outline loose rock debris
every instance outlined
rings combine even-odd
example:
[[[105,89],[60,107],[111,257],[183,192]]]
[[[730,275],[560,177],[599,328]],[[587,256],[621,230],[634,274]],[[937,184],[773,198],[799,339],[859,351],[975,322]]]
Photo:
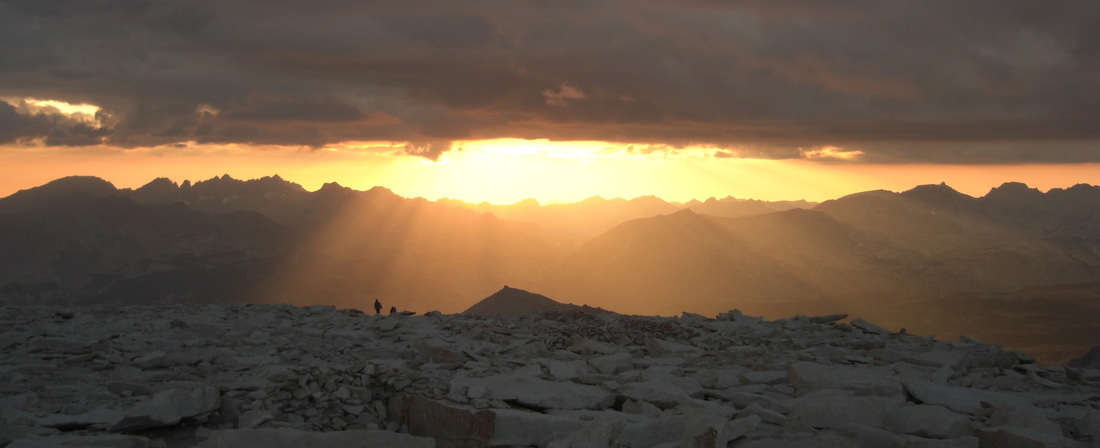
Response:
[[[0,445],[12,448],[78,446],[129,447],[490,447],[783,447],[792,446],[883,447],[1100,447],[1100,371],[1084,367],[1040,366],[1024,355],[967,338],[962,342],[945,342],[908,334],[892,334],[858,318],[853,325],[841,323],[843,316],[799,317],[769,322],[733,311],[711,318],[687,313],[675,318],[553,311],[506,319],[432,313],[423,316],[373,315],[321,306],[302,308],[278,305],[57,307],[0,307]]]

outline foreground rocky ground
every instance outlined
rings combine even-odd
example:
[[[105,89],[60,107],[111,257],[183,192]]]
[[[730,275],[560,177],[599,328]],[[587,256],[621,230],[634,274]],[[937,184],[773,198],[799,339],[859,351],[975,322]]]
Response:
[[[214,305],[62,308],[0,307],[0,447],[100,446],[107,447],[432,447],[534,446],[543,447],[783,447],[787,446],[948,447],[1050,447],[1100,446],[1100,370],[1040,366],[1024,356],[973,340],[942,342],[907,334],[891,334],[861,320],[837,324],[841,316],[805,317],[769,322],[732,312],[713,319],[697,315],[664,318],[554,311],[516,320],[455,315],[375,316],[327,307]]]

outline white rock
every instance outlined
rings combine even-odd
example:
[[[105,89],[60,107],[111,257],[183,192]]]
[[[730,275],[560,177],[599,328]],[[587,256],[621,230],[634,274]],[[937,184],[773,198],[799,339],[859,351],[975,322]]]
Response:
[[[794,434],[779,438],[751,440],[746,443],[738,444],[737,448],[801,448],[805,447],[824,448],[851,448],[855,446],[849,438],[834,432],[823,431],[815,434]]]
[[[620,373],[634,368],[634,360],[630,353],[626,352],[620,352],[609,355],[594,357],[589,359],[588,363],[600,373],[608,375]]]
[[[697,353],[702,351],[702,348],[691,345],[666,340],[654,337],[647,337],[645,342],[647,350],[652,356],[665,356],[671,354]]]
[[[999,392],[939,384],[921,380],[909,379],[902,382],[907,393],[920,403],[944,406],[956,412],[972,414],[982,409],[982,403],[984,402],[996,407],[1013,405],[1028,407],[1033,405],[1028,399],[1009,392]]]
[[[826,365],[804,362],[798,362],[789,364],[787,372],[789,380],[800,396],[814,391],[826,389],[839,389],[851,391],[858,395],[869,395],[900,396],[903,392],[901,383],[895,379],[864,368]]]
[[[980,448],[980,439],[974,436],[970,436],[950,439],[932,439],[909,435],[903,436],[904,444],[904,448]]]
[[[547,448],[607,448],[610,444],[612,436],[616,425],[610,422],[596,422],[598,423],[588,424],[581,429],[572,433],[564,439],[555,441],[548,444]]]
[[[749,371],[741,374],[741,377],[746,384],[759,384],[774,385],[788,382],[788,376],[787,372],[779,370],[763,370],[761,371]]]
[[[104,425],[113,424],[122,420],[126,413],[121,411],[101,407],[82,413],[73,415],[57,414],[50,414],[36,419],[36,425],[66,430],[70,430],[84,428],[94,425]]]
[[[682,405],[690,405],[696,402],[692,395],[702,395],[702,389],[697,382],[692,383],[689,378],[680,378],[676,381],[660,380],[651,380],[626,384],[619,392],[620,395],[631,399],[648,402],[662,409],[667,409]]]
[[[8,409],[24,409],[39,403],[39,396],[33,392],[27,392],[18,394],[0,397],[0,411]]]
[[[140,403],[129,410],[123,419],[111,428],[115,431],[129,431],[175,425],[183,418],[194,417],[217,410],[220,406],[220,395],[217,389],[204,385],[199,384],[181,388],[175,388],[158,391],[151,398]]]
[[[83,354],[93,351],[93,346],[86,341],[70,337],[66,338],[52,337],[38,337],[30,340],[28,345],[34,351],[64,354]]]
[[[720,366],[722,367],[709,368],[700,370],[695,374],[695,378],[699,381],[702,386],[709,389],[725,389],[736,386],[742,385],[741,378],[741,374],[747,371],[744,367],[738,366]]]
[[[5,448],[74,448],[78,447],[93,448],[149,448],[152,444],[148,438],[138,436],[110,434],[90,435],[83,436],[67,435],[44,437],[33,437],[16,440]]]
[[[842,433],[847,434],[854,439],[856,446],[863,447],[886,448],[896,448],[905,446],[905,440],[901,437],[889,431],[879,428],[874,428],[858,424],[850,423],[838,428]]]
[[[166,367],[166,353],[163,351],[154,351],[135,358],[132,362],[133,365],[141,369],[156,369]]]
[[[662,412],[660,408],[646,401],[629,399],[622,404],[622,412],[630,414],[643,415],[653,417],[659,416]]]
[[[550,376],[559,381],[565,381],[572,380],[577,378],[579,369],[584,365],[583,362],[575,361],[565,361],[553,359],[539,359],[538,363],[542,365]]]
[[[247,410],[240,414],[238,421],[239,427],[243,429],[251,429],[258,428],[264,424],[274,420],[274,416],[265,410],[253,409],[255,410]]]
[[[883,334],[888,334],[890,332],[861,318],[856,318],[849,323],[854,327],[858,328],[862,330],[874,333]]]
[[[913,364],[934,367],[941,367],[946,366],[958,370],[966,367],[971,357],[971,352],[960,348],[951,348],[948,346],[938,346],[931,351],[920,353],[914,353],[903,357],[902,361]]]
[[[496,409],[492,411],[495,416],[495,430],[489,442],[489,446],[544,446],[553,441],[555,433],[571,433],[583,428],[586,424],[579,420],[546,414],[505,409]]]
[[[350,430],[330,432],[311,432],[280,428],[278,429],[250,429],[213,431],[208,438],[198,446],[202,448],[228,448],[251,447],[276,448],[433,448],[437,445],[434,439],[380,430]]]
[[[906,391],[920,403],[943,406],[957,412],[972,414],[981,409],[981,397],[968,388],[944,385],[920,380],[907,380],[902,383]]]
[[[1045,412],[1039,408],[1032,406],[1010,405],[999,406],[988,421],[989,425],[994,427],[1003,426],[1007,426],[1015,428],[1024,428],[1048,435],[1058,437],[1062,436],[1061,426],[1048,418]]]
[[[614,400],[614,396],[601,387],[567,382],[548,381],[537,377],[513,374],[501,374],[480,378],[455,377],[451,382],[451,388],[467,388],[478,386],[483,387],[487,392],[486,397],[504,401],[514,401],[523,405],[543,409],[601,409],[610,405]]]
[[[1018,428],[1006,426],[992,428],[980,428],[976,430],[977,437],[981,442],[980,446],[1002,448],[1060,448],[1073,446],[1072,442],[1062,437],[1026,428]]]
[[[619,351],[619,347],[613,344],[596,341],[579,336],[574,336],[569,347],[569,350],[575,353],[588,354],[603,354],[605,355],[615,353]]]
[[[725,423],[718,432],[715,445],[718,447],[725,447],[731,442],[743,437],[758,427],[761,422],[760,416],[751,415],[749,416],[736,418]]]
[[[936,439],[951,439],[969,436],[973,436],[973,425],[967,417],[954,412],[942,406],[932,405],[913,405],[893,409],[887,413],[885,426],[898,433]]]
[[[487,389],[481,385],[476,384],[469,386],[466,393],[466,397],[470,399],[475,399],[484,398],[487,393]]]
[[[683,444],[711,429],[717,430],[724,427],[729,418],[729,414],[717,414],[709,410],[699,410],[683,414],[665,416],[647,421],[632,423],[625,426],[615,441],[615,446],[629,446],[633,448],[648,448],[671,442]]]
[[[389,400],[389,410],[382,406],[380,401],[376,401],[375,405],[381,408],[380,416],[384,418],[388,415],[394,427],[406,428],[410,434],[428,437],[447,445],[468,444],[487,444],[494,434],[495,424],[495,411],[485,410],[478,411],[465,406],[460,406],[432,400],[424,397],[402,393],[394,396]]]
[[[821,390],[784,402],[788,415],[795,417],[804,424],[816,428],[840,428],[852,423],[875,428],[882,427],[887,407],[886,399],[878,396],[854,396],[852,392],[840,390]]]

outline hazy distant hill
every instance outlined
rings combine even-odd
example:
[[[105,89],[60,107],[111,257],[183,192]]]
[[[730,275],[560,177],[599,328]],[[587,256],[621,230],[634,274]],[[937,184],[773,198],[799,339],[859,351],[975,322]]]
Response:
[[[718,199],[712,197],[704,201],[694,201],[684,204],[684,207],[689,209],[696,213],[720,217],[738,217],[797,209],[812,209],[817,203],[805,201],[769,201],[747,200],[730,197]]]
[[[561,265],[543,286],[550,295],[574,302],[584,302],[623,312],[645,314],[674,314],[686,309],[714,313],[748,303],[796,302],[827,299],[834,295],[857,292],[852,280],[859,277],[861,286],[882,290],[897,289],[906,285],[907,279],[883,268],[876,257],[889,253],[890,249],[840,224],[824,213],[799,209],[741,218],[720,218],[696,214],[688,210],[669,215],[627,222],[589,242]]]
[[[588,240],[605,232],[626,221],[669,214],[685,209],[715,216],[735,217],[762,214],[799,208],[812,208],[814,203],[803,201],[783,201],[773,202],[739,199],[731,197],[720,199],[710,198],[703,202],[694,201],[684,204],[670,203],[653,196],[644,196],[628,200],[620,198],[606,199],[597,195],[580,202],[563,204],[541,204],[533,198],[507,205],[498,205],[486,203],[473,204],[454,200],[441,201],[481,212],[490,213],[504,219],[526,222],[537,223],[567,243],[572,243],[575,247]]]
[[[360,192],[332,183],[312,192],[276,176],[244,181],[224,176],[194,183],[157,179],[138,189],[119,189],[95,177],[68,177],[0,199],[0,303],[171,302],[236,301],[318,303],[365,309],[378,297],[387,308],[459,312],[507,284],[541,291],[561,301],[587,304],[626,313],[675,314],[686,310],[710,315],[735,308],[772,317],[839,312],[874,317],[876,321],[929,333],[983,335],[1068,356],[1086,344],[1100,344],[1100,188],[1086,185],[1042,192],[1017,183],[1005,184],[976,199],[941,185],[924,185],[905,192],[868,191],[820,203],[748,201],[729,198],[675,205],[650,196],[631,200],[594,198],[579,203],[542,205],[530,200],[506,206],[403,198],[382,187]]]
[[[216,215],[196,212],[180,204],[151,206],[138,204],[127,198],[110,194],[114,187],[102,180],[86,178],[67,178],[0,200],[0,292],[0,302],[97,301],[109,296],[109,300],[180,301],[240,300],[227,292],[240,293],[243,273],[282,251],[289,235],[285,228],[256,213],[238,212]],[[142,283],[141,291],[132,291],[127,282]],[[221,284],[225,277],[237,277],[231,284]],[[159,279],[149,283],[147,275]]]
[[[541,204],[533,198],[508,205],[500,205],[485,203],[473,204],[452,200],[443,201],[483,213],[490,213],[503,219],[523,222],[536,223],[565,244],[574,249],[587,240],[598,235],[627,220],[671,213],[678,211],[680,207],[652,196],[641,197],[630,200],[620,198],[606,199],[599,196],[594,196],[583,201],[565,204]]]
[[[405,199],[383,188],[350,194],[301,236],[301,243],[276,274],[263,295],[270,299],[312,304],[318,298],[347,307],[380,297],[387,306],[395,301],[400,309],[459,311],[505,284],[524,284],[543,276],[567,255],[555,241],[546,237],[538,226],[502,220],[491,215],[417,199]]]
[[[383,187],[361,192],[330,184],[313,193],[277,177],[242,181],[225,176],[181,186],[162,178],[135,190],[120,190],[102,179],[83,177],[65,178],[0,199],[0,248],[0,302],[48,300],[75,302],[102,301],[135,302],[237,300],[334,304],[365,309],[376,297],[406,309],[458,311],[507,283],[521,285],[544,275],[567,254],[560,242],[546,237],[537,225],[507,221],[464,208],[399,197]]]
[[[921,280],[922,286],[929,291],[948,293],[972,291],[979,292],[1006,292],[1029,286],[1095,281],[1100,273],[1100,253],[1089,249],[1100,235],[1100,227],[1095,227],[1076,238],[1052,238],[1052,233],[1006,218],[1004,213],[1013,206],[1002,198],[990,200],[969,197],[942,185],[927,185],[903,193],[875,192],[862,193],[823,203],[816,208],[854,229],[881,239],[892,246],[905,250],[910,255],[899,260],[908,271]],[[1058,229],[1080,228],[1077,212],[1067,214],[1050,211],[1045,218],[1059,222]],[[1087,208],[1087,202],[1078,205]]]
[[[684,308],[715,312],[732,306],[820,300],[843,300],[847,297],[884,293],[909,295],[963,293],[1005,293],[1027,287],[1100,281],[1100,226],[1096,225],[1098,189],[1076,191],[1070,204],[1061,190],[1034,198],[1026,208],[1014,208],[1003,187],[992,192],[989,199],[969,197],[942,185],[928,185],[901,193],[871,191],[825,202],[810,211],[801,209],[739,218],[720,218],[686,212],[627,222],[585,244],[544,283],[545,290],[565,300],[584,301],[627,312],[672,314]],[[1021,213],[1041,214],[1046,224],[1020,219]]]
[[[925,185],[903,193],[880,191],[865,192],[822,203],[812,210],[796,210],[736,218],[722,218],[685,212],[627,222],[583,245],[539,287],[558,300],[587,303],[626,313],[671,314],[687,309],[709,315],[731,308],[777,317],[804,314],[851,313],[899,328],[944,335],[968,334],[1039,351],[1049,360],[1067,358],[1100,342],[1100,301],[1096,301],[1100,274],[1100,187],[1081,186],[1044,193],[1009,183],[980,198],[963,195],[943,185]]]

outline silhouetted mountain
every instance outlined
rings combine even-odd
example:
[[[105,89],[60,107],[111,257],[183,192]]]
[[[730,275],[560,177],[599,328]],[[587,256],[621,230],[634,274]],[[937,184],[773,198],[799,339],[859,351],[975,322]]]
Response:
[[[102,301],[239,300],[308,303],[326,302],[362,308],[366,296],[379,296],[410,309],[460,310],[505,283],[520,284],[542,276],[565,256],[561,244],[544,236],[538,226],[501,220],[493,216],[419,199],[405,199],[380,186],[363,193],[330,183],[313,193],[275,176],[244,182],[226,176],[181,186],[160,178],[136,190],[119,190],[96,178],[67,178],[0,200],[0,220],[0,246],[5,249],[0,259],[0,300],[22,302],[38,298],[74,302]]]
[[[534,312],[549,311],[573,311],[585,313],[596,313],[605,312],[604,310],[585,306],[579,306],[571,304],[560,303],[540,294],[533,293],[520,289],[512,288],[506,285],[500,290],[465,310],[460,314],[493,317],[497,316],[504,317],[520,317]]]
[[[507,220],[535,223],[552,233],[556,238],[574,249],[586,240],[598,235],[627,220],[672,213],[681,208],[653,196],[645,196],[628,200],[620,198],[608,199],[598,196],[594,196],[579,202],[564,204],[553,204],[541,205],[537,201],[530,199],[507,205],[498,205],[486,203],[472,204],[452,200],[447,202],[455,205],[464,206],[479,212],[490,213]]]
[[[1100,187],[1082,185],[1043,192],[1009,182],[976,199],[942,185],[924,185],[905,192],[867,191],[824,202],[808,211],[808,203],[747,201],[729,197],[679,205],[648,196],[631,200],[594,197],[579,203],[542,205],[530,200],[506,206],[403,198],[382,187],[361,192],[332,183],[312,192],[277,176],[245,181],[223,176],[191,184],[159,178],[136,190],[120,189],[98,178],[68,177],[0,199],[0,301],[5,303],[64,302],[263,301],[365,307],[376,298],[402,309],[460,311],[506,284],[538,289],[564,301],[594,305],[627,313],[677,314],[684,310],[712,314],[736,308],[773,317],[848,312],[926,331],[988,334],[1008,340],[1002,329],[1016,325],[1018,333],[1068,352],[1072,344],[1041,338],[1042,331],[1079,335],[1100,334],[1093,323],[1100,309],[1093,299],[1100,283]],[[964,318],[969,310],[999,316],[1009,323],[996,327],[997,316]],[[965,321],[981,327],[976,331],[957,330]],[[1042,321],[1024,322],[1027,312],[1040,316]]]
[[[929,290],[940,292],[978,291],[985,292],[1006,292],[1033,285],[1067,284],[1094,281],[1100,273],[1099,226],[1094,225],[1100,212],[1100,201],[1090,203],[1088,196],[1077,198],[1074,205],[1066,206],[1058,192],[1052,191],[1036,202],[1035,198],[1018,202],[1007,199],[1004,193],[977,199],[957,193],[945,186],[926,186],[902,193],[876,192],[862,193],[823,203],[815,208],[858,231],[881,239],[894,247],[907,251],[912,256],[901,261],[913,262],[923,283]],[[1021,214],[1037,217],[1021,220]]]
[[[797,208],[810,209],[817,204],[805,201],[777,201],[773,202],[754,200],[746,200],[729,197],[718,199],[712,197],[702,202],[693,201],[683,206],[696,213],[720,217],[738,217],[789,210]]]
[[[180,202],[197,211],[212,213],[225,213],[235,211],[253,211],[261,213],[284,225],[296,225],[316,195],[309,192],[299,185],[282,179],[278,175],[245,181],[234,179],[227,175],[193,183],[187,182],[179,186],[165,178],[159,178],[133,191],[123,190],[123,194],[141,203],[152,204],[165,204]]]
[[[973,198],[941,185],[929,185],[901,193],[870,191],[827,201],[810,210],[796,210],[737,218],[722,218],[685,212],[627,222],[588,242],[561,265],[539,288],[563,300],[586,303],[630,313],[675,314],[685,309],[710,315],[732,307],[777,318],[794,314],[852,313],[903,326],[951,334],[990,335],[1019,344],[1072,353],[1082,346],[1066,347],[1067,338],[1051,339],[1052,333],[1095,334],[1080,341],[1096,345],[1100,304],[1081,300],[1092,295],[1053,293],[1062,286],[1100,283],[1100,202],[1093,186],[1037,193],[1011,184],[985,198]],[[1027,321],[1028,313],[1008,310],[1030,310],[1039,320]],[[1032,338],[1006,338],[1007,330]],[[964,321],[982,328],[960,328]],[[967,310],[984,314],[967,318]],[[1048,291],[1038,296],[1026,291]]]
[[[99,197],[116,194],[118,190],[110,183],[97,177],[85,176],[71,176],[52,181],[42,186],[20,191],[0,200],[0,213],[26,213],[50,210],[55,208],[64,201],[70,201],[72,196],[83,197]]]
[[[712,313],[747,304],[812,301],[857,291],[851,279],[860,278],[861,284],[883,290],[901,287],[906,279],[897,277],[875,262],[889,250],[876,247],[877,243],[841,225],[824,213],[795,209],[787,211],[741,218],[722,218],[699,215],[687,210],[664,216],[627,222],[587,243],[564,263],[544,284],[545,290],[566,300],[587,303],[623,312],[646,314],[676,314],[686,309]]]
[[[455,313],[504,284],[524,284],[543,276],[567,254],[555,241],[547,238],[538,226],[502,220],[492,215],[434,203],[421,199],[405,199],[377,186],[369,191],[350,194],[303,236],[298,249],[285,263],[265,294],[273,300],[312,304],[318,295],[333,303],[349,306],[362,306],[362,301],[380,297],[386,303],[398,302],[398,308],[416,310],[437,309]]]
[[[720,218],[686,212],[627,222],[585,244],[547,279],[543,289],[566,300],[583,301],[626,312],[670,314],[680,309],[699,309],[712,312],[743,305],[822,300],[833,301],[885,292],[907,295],[1010,292],[1027,287],[1100,281],[1100,251],[1089,252],[1100,234],[1100,228],[1070,224],[1080,216],[1056,213],[1052,206],[1043,205],[1048,216],[1076,229],[1074,238],[1037,235],[1025,226],[1013,225],[989,210],[999,210],[983,201],[957,192],[944,185],[929,185],[901,193],[873,190],[822,203],[812,211],[798,209],[740,218]]]
[[[1100,254],[1100,187],[1080,184],[1067,189],[1053,189],[1045,194],[1019,183],[1007,183],[992,190],[979,201],[981,212],[989,219],[1004,226],[1019,230],[1037,238],[1054,243],[1076,257],[1084,259],[1092,265]]]
[[[143,301],[243,300],[214,290],[204,296],[195,294],[196,289],[212,289],[197,283],[171,285],[159,282],[132,292],[131,296],[104,294],[150,275],[163,276],[184,270],[211,274],[226,268],[238,273],[282,251],[288,234],[286,230],[260,214],[243,212],[215,215],[196,212],[182,205],[146,206],[118,196],[93,197],[82,194],[68,194],[50,204],[25,213],[0,215],[0,245],[3,255],[0,259],[0,300],[7,302],[40,302]]]
[[[630,220],[674,213],[680,210],[689,209],[697,213],[723,217],[735,217],[789,210],[795,208],[810,208],[816,204],[804,201],[781,201],[773,202],[739,199],[728,197],[721,199],[709,198],[705,202],[691,201],[685,204],[670,203],[654,196],[643,196],[628,200],[620,198],[606,199],[600,196],[594,196],[575,203],[543,205],[531,198],[508,205],[498,205],[487,203],[472,204],[457,200],[445,199],[439,202],[492,214],[507,220],[536,223],[554,235],[559,240],[576,250],[582,243],[611,229],[617,225]]]
[[[976,202],[975,198],[958,192],[945,184],[943,183],[936,185],[920,185],[899,195],[909,202],[920,204],[932,210],[949,210],[957,212],[965,212],[972,211]]]

